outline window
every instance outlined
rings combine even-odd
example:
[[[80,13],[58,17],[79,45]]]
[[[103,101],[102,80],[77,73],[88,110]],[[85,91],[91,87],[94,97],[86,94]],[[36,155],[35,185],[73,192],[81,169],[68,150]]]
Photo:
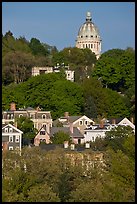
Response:
[[[83,125],[83,121],[82,120],[78,122],[80,123],[78,124]]]
[[[35,119],[35,114],[30,114],[30,118]]]
[[[9,133],[12,133],[13,131],[13,129],[11,128],[9,128]]]
[[[93,35],[90,36],[93,37]]]
[[[91,48],[93,48],[93,44],[91,44]]]
[[[8,128],[5,128],[5,133],[8,133]]]
[[[83,48],[85,48],[85,45],[83,43]]]
[[[43,124],[43,127],[46,128],[46,124]]]
[[[86,43],[86,48],[88,48],[87,44]]]
[[[16,135],[15,142],[18,143],[19,143],[19,135]]]
[[[9,142],[13,142],[13,136],[11,134],[9,137]]]
[[[86,34],[86,39],[88,37]]]
[[[83,36],[80,37],[83,38]]]
[[[13,146],[9,146],[9,150],[13,150]]]
[[[85,121],[85,125],[88,125],[88,121]]]
[[[45,131],[40,131],[40,135],[45,135]]]
[[[46,119],[46,115],[44,113],[42,116],[42,119]]]
[[[94,137],[92,137],[92,141],[94,141]]]
[[[19,118],[24,116],[23,115],[23,114],[19,114]]]

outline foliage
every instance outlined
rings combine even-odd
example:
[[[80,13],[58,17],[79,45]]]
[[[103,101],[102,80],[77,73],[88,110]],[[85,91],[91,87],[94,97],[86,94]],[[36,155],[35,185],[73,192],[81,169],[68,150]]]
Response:
[[[38,39],[34,38],[33,37],[30,41],[29,46],[31,49],[33,54],[36,55],[45,55],[45,57],[48,53],[48,50],[44,47]]]
[[[89,116],[92,117],[98,116],[103,117],[112,117],[116,118],[121,117],[128,117],[130,113],[129,112],[124,100],[122,96],[115,91],[113,91],[110,89],[103,88],[99,80],[97,80],[93,78],[88,78],[90,79],[85,79],[82,84],[83,91],[84,97],[84,110],[86,114],[88,113]]]
[[[134,185],[135,181],[135,177],[134,160],[131,161],[129,157],[120,151],[116,152],[110,149],[102,153],[104,154],[103,167],[97,165],[97,161],[94,162],[93,157],[96,154],[92,152],[85,152],[81,153],[75,152],[67,152],[62,149],[58,149],[50,151],[41,150],[39,147],[34,147],[30,148],[26,147],[22,151],[21,157],[14,152],[5,152],[2,156],[3,164],[2,173],[3,177],[2,188],[2,196],[3,202],[38,202],[42,201],[47,202],[94,202],[132,202],[136,199],[134,193],[135,189]],[[92,163],[94,163],[94,169]],[[26,165],[26,170],[24,166],[24,165]]]
[[[89,49],[81,49],[74,47],[67,47],[69,48],[65,48],[61,51],[54,54],[53,55],[53,64],[56,65],[57,63],[67,65],[69,65],[70,69],[75,71],[75,80],[76,82],[80,82],[84,80],[83,79],[88,77],[91,76],[91,73],[93,69],[94,65],[96,62],[96,57],[94,53]]]
[[[113,90],[121,91],[124,93],[127,89],[131,87],[135,81],[135,54],[134,50],[128,50],[130,49],[125,50],[117,49],[113,49],[111,50],[106,51],[108,52],[103,53],[97,62],[95,66],[94,72],[93,72],[92,76],[96,77],[97,79],[100,78],[103,85],[103,86],[107,86],[107,87],[112,89]]]
[[[81,113],[83,109],[83,100],[82,91],[81,87],[77,84],[70,81],[67,81],[64,76],[60,73],[51,73],[49,74],[41,75],[30,78],[29,80],[23,83],[19,84],[12,90],[10,86],[5,88],[4,86],[3,89],[3,99],[2,106],[3,104],[3,109],[7,108],[12,101],[15,101],[17,105],[17,108],[30,107],[31,107],[35,108],[39,106],[42,109],[51,111],[51,112],[53,119],[59,117],[65,113],[67,111],[72,115],[82,114]],[[9,97],[8,99],[7,94],[8,92]]]
[[[34,38],[31,39],[30,42],[26,40],[24,36],[15,39],[11,31],[8,31],[2,38],[2,82],[5,86],[13,82],[16,83],[20,83],[27,80],[27,79],[31,77],[31,70],[33,66],[52,66],[52,54],[57,52],[57,50],[55,46],[50,46],[46,44],[41,43],[38,39]]]
[[[118,127],[112,128],[112,130],[106,132],[105,134],[106,136],[105,135],[105,140],[108,146],[112,148],[115,151],[120,150],[124,152],[125,152],[124,144],[128,146],[128,143],[127,144],[126,139],[128,142],[128,139],[130,142],[130,139],[127,138],[130,137],[134,137],[133,129],[129,126],[121,126],[119,125]],[[133,142],[132,139],[131,142]]]
[[[17,125],[17,126],[23,133],[23,143],[24,145],[29,143],[33,140],[35,136],[37,131],[34,127],[33,121],[29,118],[21,116],[21,117],[16,119]]]
[[[63,144],[65,140],[66,141],[70,141],[71,139],[70,140],[70,135],[67,133],[62,132],[64,131],[60,131],[56,133],[50,138],[53,144]]]

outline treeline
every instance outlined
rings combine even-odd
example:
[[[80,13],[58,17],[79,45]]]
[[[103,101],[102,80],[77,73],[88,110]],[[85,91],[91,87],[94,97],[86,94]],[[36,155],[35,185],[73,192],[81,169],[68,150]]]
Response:
[[[135,113],[135,51],[131,48],[127,48],[126,50],[116,49],[109,50],[101,55],[101,56],[97,61],[94,53],[88,49],[79,49],[75,47],[64,48],[62,51],[58,51],[55,46],[51,46],[41,43],[37,38],[32,38],[29,43],[23,36],[16,40],[9,30],[2,38],[2,80],[3,84],[2,95],[2,106],[3,110],[9,109],[9,105],[13,101],[17,104],[17,108],[21,108],[30,106],[34,108],[39,106],[44,110],[48,110],[52,112],[53,120],[61,116],[67,111],[72,115],[77,115],[84,114],[91,118],[104,117],[118,118],[119,117],[134,117]],[[58,63],[63,67],[68,64],[70,68],[75,71],[75,82],[70,82],[65,79],[64,69],[62,68],[60,73],[51,74],[31,77],[31,68],[34,66],[54,66]]]
[[[105,149],[103,152],[93,151],[89,148],[83,152],[69,151],[59,148],[49,151],[43,150],[39,147],[32,147],[34,148],[25,147],[22,151],[21,156],[15,152],[4,152],[2,159],[2,175],[3,179],[2,186],[2,201],[5,202],[135,202],[135,136],[129,127],[122,127],[122,126],[109,132],[103,144],[105,144]],[[95,160],[97,155],[100,159]],[[125,137],[121,137],[123,133]]]

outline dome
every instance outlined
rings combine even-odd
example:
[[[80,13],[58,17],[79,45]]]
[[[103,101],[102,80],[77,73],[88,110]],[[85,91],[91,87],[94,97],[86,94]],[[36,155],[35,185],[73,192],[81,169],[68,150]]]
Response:
[[[90,12],[87,12],[86,17],[86,22],[83,24],[82,25],[79,29],[77,38],[76,43],[76,47],[81,48],[81,49],[88,48],[92,50],[92,52],[94,52],[96,54],[97,58],[100,56],[101,48],[101,41],[99,31],[97,27],[97,25],[96,27],[92,21],[91,14]]]
[[[87,12],[86,21],[80,28],[78,32],[78,36],[82,38],[100,38],[99,31],[97,27],[97,25],[96,27],[92,21],[91,22],[91,17],[90,12]]]

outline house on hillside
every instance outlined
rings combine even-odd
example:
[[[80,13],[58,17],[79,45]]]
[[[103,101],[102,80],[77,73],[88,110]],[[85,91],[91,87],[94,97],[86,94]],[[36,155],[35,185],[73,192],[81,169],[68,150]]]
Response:
[[[126,118],[120,118],[118,119],[114,119],[106,120],[106,123],[103,119],[100,123],[101,124],[96,124],[89,127],[84,130],[84,136],[85,142],[90,141],[94,142],[97,137],[99,138],[103,138],[105,137],[105,133],[108,131],[109,131],[113,128],[117,127],[121,125],[126,126],[130,126],[133,130],[134,134],[135,132],[135,125]]]
[[[73,127],[77,127],[84,136],[84,129],[90,126],[90,125],[94,125],[96,123],[93,120],[84,115],[82,116],[70,116],[68,112],[65,112],[63,117],[61,117],[58,119],[54,121],[53,122],[53,126],[57,126],[59,123],[62,124],[63,127],[70,127],[70,126],[72,123]]]
[[[47,131],[49,131],[50,127],[52,127],[52,119],[50,111],[44,111],[42,110],[38,107],[35,109],[31,107],[19,109],[17,111],[16,106],[16,104],[15,103],[11,103],[10,106],[10,110],[4,111],[2,113],[2,124],[7,124],[11,122],[15,123],[15,118],[19,118],[23,116],[26,117],[30,118],[33,121],[34,125],[34,129],[35,127],[38,131],[42,126],[45,126]]]
[[[43,126],[35,137],[34,140],[34,144],[35,146],[39,146],[40,142],[42,142],[42,141],[46,143],[47,144],[51,143],[50,138],[55,136],[54,135],[54,134],[61,131],[70,135],[71,138],[73,143],[78,144],[84,143],[84,137],[81,133],[77,127],[73,127],[73,125],[69,126],[71,127],[52,127],[50,128],[50,132],[47,132],[45,128]]]
[[[59,63],[57,66],[53,67],[33,67],[32,70],[32,76],[35,76],[43,74],[56,73],[60,72],[61,65],[60,67]],[[63,66],[64,70],[65,68],[66,79],[70,81],[74,82],[74,73],[75,73],[74,71],[69,69],[69,66]]]
[[[22,142],[22,136],[23,132],[14,126],[10,124],[2,124],[2,149],[3,151],[8,150],[20,150],[21,152]]]

